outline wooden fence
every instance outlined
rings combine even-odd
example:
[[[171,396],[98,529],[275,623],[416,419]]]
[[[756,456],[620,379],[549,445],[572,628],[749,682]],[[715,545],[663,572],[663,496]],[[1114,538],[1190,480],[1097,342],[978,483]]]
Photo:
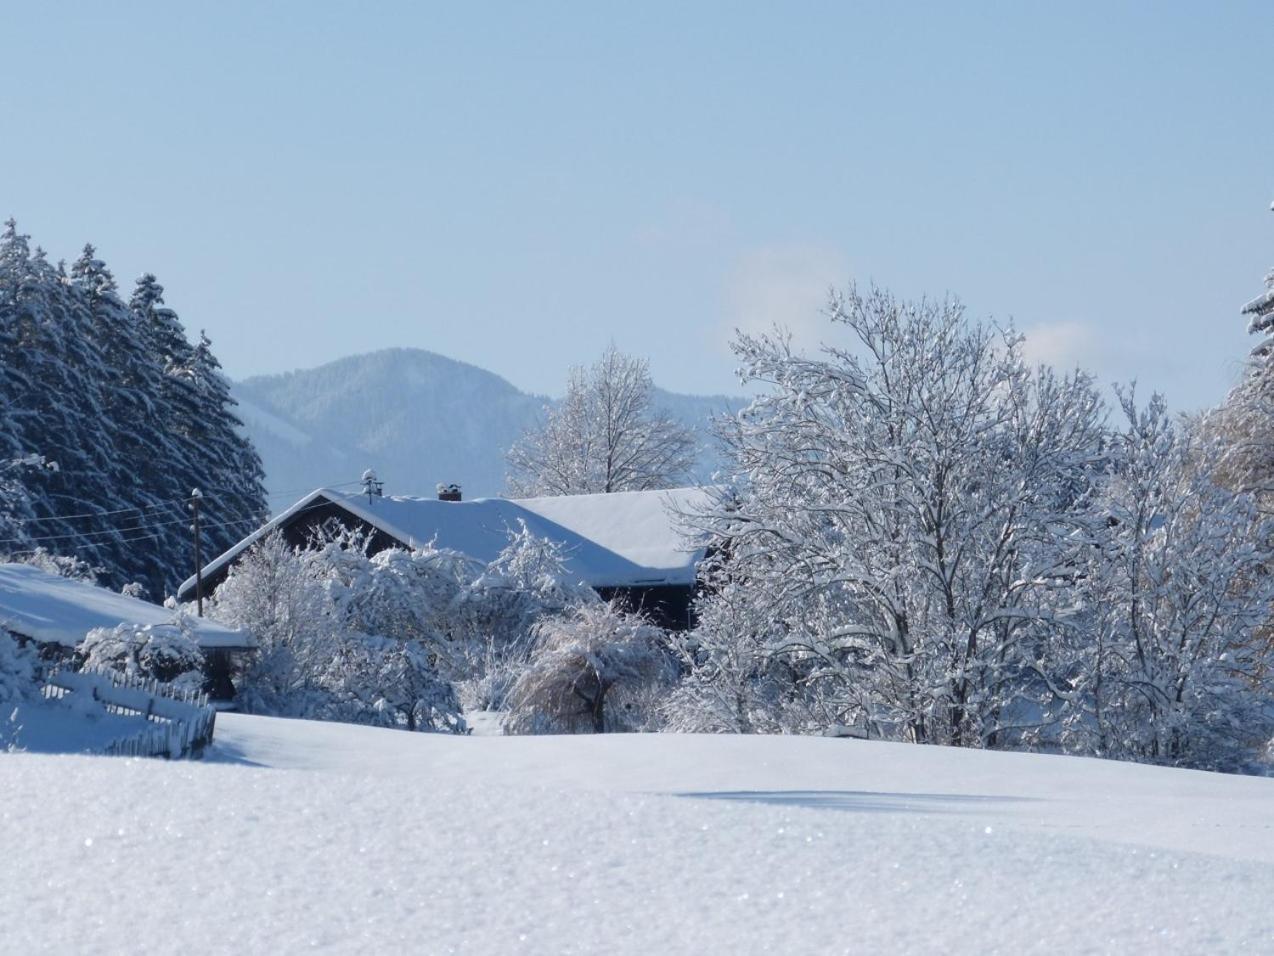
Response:
[[[197,757],[212,740],[215,728],[216,709],[210,705],[206,694],[174,688],[154,680],[130,677],[111,671],[68,671],[56,670],[48,677],[45,692],[48,697],[60,698],[69,693],[82,693],[101,703],[109,713],[141,715],[145,721],[144,728],[107,746],[103,752],[110,755],[169,758]]]

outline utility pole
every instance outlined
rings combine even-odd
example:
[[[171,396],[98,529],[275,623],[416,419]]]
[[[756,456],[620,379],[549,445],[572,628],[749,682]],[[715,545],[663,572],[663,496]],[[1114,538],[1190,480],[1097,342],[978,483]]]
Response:
[[[203,617],[203,588],[200,525],[200,508],[203,496],[199,488],[194,488],[191,493],[189,501],[189,506],[193,514],[193,523],[192,527],[196,585],[197,605],[197,613],[199,617]]]

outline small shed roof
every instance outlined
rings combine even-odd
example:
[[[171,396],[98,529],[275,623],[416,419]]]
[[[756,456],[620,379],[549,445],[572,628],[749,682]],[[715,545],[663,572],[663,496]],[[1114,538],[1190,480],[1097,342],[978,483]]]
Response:
[[[458,551],[484,563],[494,560],[523,522],[534,535],[557,543],[563,547],[567,569],[593,587],[627,587],[661,585],[692,585],[703,550],[687,540],[680,517],[707,501],[707,489],[684,488],[667,490],[514,499],[492,498],[455,502],[416,497],[374,497],[326,489],[316,489],[206,566],[203,574],[210,577],[270,532],[329,502],[336,505],[412,549],[428,546]],[[179,593],[187,593],[193,586],[193,578],[183,583]]]
[[[81,581],[64,578],[30,565],[8,563],[0,565],[0,628],[42,643],[52,643],[70,647],[78,645],[90,630],[99,627],[113,628],[121,623],[175,628],[175,611]],[[190,623],[196,642],[205,649],[249,648],[255,646],[249,635],[204,619],[192,619]]]

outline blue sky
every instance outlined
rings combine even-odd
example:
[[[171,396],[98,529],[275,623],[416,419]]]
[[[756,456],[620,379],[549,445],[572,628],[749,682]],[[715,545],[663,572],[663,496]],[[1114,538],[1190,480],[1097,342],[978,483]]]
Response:
[[[974,314],[1016,321],[1036,356],[1163,390],[1182,409],[1220,400],[1250,346],[1238,310],[1274,262],[1274,132],[1268,52],[1274,6],[1251,4],[374,4],[1,4],[5,112],[0,127],[0,206],[57,259],[92,240],[123,282],[154,270],[189,328],[205,327],[232,376],[314,365],[346,354],[394,345],[422,347],[481,365],[532,391],[559,392],[569,365],[590,360],[609,342],[649,356],[657,381],[683,392],[731,389],[730,329],[784,323],[811,345],[825,335],[818,311],[829,285],[873,280],[906,295],[957,293]]]

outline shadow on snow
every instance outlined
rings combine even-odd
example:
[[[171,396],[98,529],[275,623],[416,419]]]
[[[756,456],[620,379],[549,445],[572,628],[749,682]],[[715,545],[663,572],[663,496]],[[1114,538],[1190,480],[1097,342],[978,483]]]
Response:
[[[1024,797],[936,793],[901,793],[862,791],[822,790],[792,790],[788,791],[722,791],[680,792],[676,796],[691,798],[749,802],[855,812],[882,812],[941,813],[956,814],[974,812],[998,804],[1033,802],[1036,798]]]

